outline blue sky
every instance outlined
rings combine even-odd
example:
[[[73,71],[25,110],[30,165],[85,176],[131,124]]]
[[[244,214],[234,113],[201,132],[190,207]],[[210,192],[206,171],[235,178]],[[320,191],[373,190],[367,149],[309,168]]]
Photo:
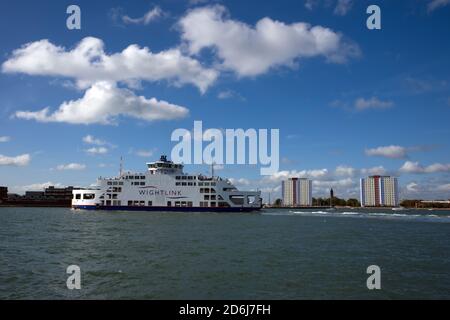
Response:
[[[17,192],[48,184],[89,186],[99,176],[116,175],[120,156],[124,157],[126,169],[145,170],[145,163],[170,152],[174,144],[169,138],[175,128],[192,128],[194,120],[202,120],[204,128],[280,128],[280,171],[271,177],[260,176],[258,166],[227,165],[220,171],[220,175],[231,178],[243,189],[259,188],[277,197],[281,179],[290,176],[306,176],[314,179],[314,196],[324,195],[331,185],[341,197],[358,196],[358,178],[375,173],[399,175],[402,198],[450,198],[450,153],[449,149],[450,89],[450,0],[388,1],[310,0],[304,1],[205,1],[167,0],[163,1],[2,1],[0,5],[0,51],[2,70],[0,76],[0,183]],[[366,7],[375,3],[381,7],[382,30],[366,29]],[[81,7],[81,30],[68,30],[66,9],[72,3]],[[93,55],[92,60],[77,61],[83,48],[92,52],[100,51],[110,64],[99,72],[95,65],[101,57]],[[187,171],[207,173],[208,166],[187,166]],[[64,112],[57,111],[65,105],[71,107]],[[123,64],[134,65],[123,71]],[[123,50],[133,45],[126,55]]]

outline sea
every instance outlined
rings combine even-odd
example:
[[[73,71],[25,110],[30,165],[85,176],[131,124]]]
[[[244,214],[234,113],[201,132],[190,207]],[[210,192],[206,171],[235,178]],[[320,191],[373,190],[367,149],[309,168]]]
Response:
[[[450,299],[450,211],[408,210],[404,211],[356,209],[319,210],[293,209],[265,209],[258,213],[194,213],[78,211],[67,208],[22,208],[0,207],[0,299],[284,299]],[[74,275],[67,268],[74,265],[79,267],[80,289],[68,289],[68,278]],[[372,275],[369,266],[379,267],[379,288],[368,289],[367,282]]]

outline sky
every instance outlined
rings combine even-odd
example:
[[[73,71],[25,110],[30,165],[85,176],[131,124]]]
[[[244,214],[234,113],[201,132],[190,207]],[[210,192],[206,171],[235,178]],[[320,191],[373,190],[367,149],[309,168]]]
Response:
[[[216,173],[231,180],[242,190],[262,190],[265,199],[279,197],[281,180],[294,176],[313,178],[313,197],[325,196],[331,186],[339,198],[359,197],[359,178],[375,174],[395,175],[399,178],[400,198],[450,199],[450,41],[450,0],[372,1],[332,0],[224,1],[190,0],[134,1],[16,1],[0,2],[0,185],[7,185],[12,193],[40,189],[48,185],[65,186],[90,186],[100,176],[118,175],[121,156],[126,170],[144,171],[146,162],[156,160],[162,154],[170,155],[175,143],[171,141],[171,133],[178,128],[192,129],[195,120],[202,120],[204,128],[280,129],[280,169],[271,176],[261,176],[259,167],[254,165],[225,165],[216,167]],[[366,26],[367,6],[377,4],[381,10],[381,30],[369,30]],[[81,30],[68,30],[66,8],[73,3],[81,8]],[[209,173],[207,165],[186,165],[186,172]]]

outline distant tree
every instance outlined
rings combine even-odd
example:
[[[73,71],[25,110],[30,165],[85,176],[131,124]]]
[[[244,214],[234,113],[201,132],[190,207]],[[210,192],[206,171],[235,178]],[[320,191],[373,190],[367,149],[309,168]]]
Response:
[[[356,199],[355,198],[351,198],[346,201],[346,205],[352,207],[359,207],[361,206],[360,202]]]
[[[274,206],[279,207],[282,205],[282,200],[278,198],[278,199],[275,200],[274,205]]]

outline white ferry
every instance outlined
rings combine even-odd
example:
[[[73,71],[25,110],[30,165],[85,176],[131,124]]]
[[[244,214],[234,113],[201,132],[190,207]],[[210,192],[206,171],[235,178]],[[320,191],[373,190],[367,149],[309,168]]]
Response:
[[[246,212],[260,210],[262,206],[261,192],[245,191],[239,191],[229,180],[214,176],[208,177],[200,174],[192,175],[184,173],[182,164],[177,164],[167,160],[166,156],[161,156],[159,161],[147,163],[148,170],[144,173],[120,173],[118,177],[112,178],[98,178],[97,187],[73,190],[72,208],[77,209],[108,210],[157,211],[184,211],[207,212]]]

